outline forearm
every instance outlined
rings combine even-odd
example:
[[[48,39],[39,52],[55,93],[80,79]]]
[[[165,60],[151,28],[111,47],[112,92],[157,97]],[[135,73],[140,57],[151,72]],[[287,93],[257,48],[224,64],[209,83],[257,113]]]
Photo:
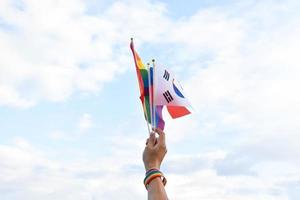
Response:
[[[160,177],[158,177],[153,180],[152,180],[148,186],[148,200],[166,200],[168,199],[167,196],[163,183]]]

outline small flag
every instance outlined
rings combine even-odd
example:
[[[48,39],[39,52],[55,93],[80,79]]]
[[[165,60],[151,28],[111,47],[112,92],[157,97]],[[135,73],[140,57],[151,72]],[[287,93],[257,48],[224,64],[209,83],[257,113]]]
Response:
[[[135,50],[134,47],[133,40],[131,40],[130,47],[132,51],[136,69],[137,76],[139,84],[140,92],[140,99],[142,103],[145,116],[146,120],[150,123],[152,118],[150,113],[151,113],[150,109],[149,86],[148,71],[142,61],[138,54]]]
[[[154,113],[156,114],[151,116],[153,117],[152,121],[154,122],[155,119],[155,123],[151,125],[155,128],[159,128],[164,131],[165,123],[162,116],[162,111],[164,106],[160,105],[155,105],[154,98],[153,99],[154,91],[154,72],[153,67],[151,67],[149,68],[150,74],[150,94],[152,102],[151,101],[152,109],[152,113]]]
[[[154,101],[156,105],[160,105],[161,106],[165,105],[166,106],[168,111],[172,118],[176,118],[184,116],[191,113],[188,109],[187,107],[191,107],[189,102],[185,96],[183,90],[183,89],[179,83],[171,73],[166,69],[161,69],[157,68],[155,74],[155,83],[156,85],[154,95],[155,99]]]

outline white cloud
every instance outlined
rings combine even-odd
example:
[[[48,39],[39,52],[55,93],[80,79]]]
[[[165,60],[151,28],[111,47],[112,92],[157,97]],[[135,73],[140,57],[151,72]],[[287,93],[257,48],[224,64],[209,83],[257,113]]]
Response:
[[[113,80],[116,75],[121,73],[132,64],[129,60],[130,53],[128,45],[130,37],[135,36],[142,41],[151,40],[166,29],[160,30],[153,27],[156,21],[165,25],[163,14],[164,10],[160,4],[152,4],[145,2],[124,3],[118,2],[114,3],[101,13],[92,16],[87,13],[87,2],[78,0],[74,1],[55,1],[47,0],[42,3],[32,0],[25,0],[21,5],[17,5],[12,1],[0,1],[0,18],[2,26],[0,26],[0,50],[1,54],[0,69],[0,89],[1,105],[24,107],[32,106],[43,100],[52,101],[64,101],[75,92],[85,92],[94,93],[100,91],[104,83]],[[153,26],[145,26],[145,21]]]
[[[280,189],[276,186],[276,181],[270,179],[266,180],[262,178],[256,177],[238,176],[240,177],[223,177],[219,176],[212,170],[203,170],[194,173],[187,176],[174,175],[169,178],[171,183],[173,188],[169,190],[170,197],[175,199],[209,199],[213,200],[222,199],[234,200],[241,199],[289,199],[288,195],[280,193]]]
[[[53,154],[53,151],[47,153],[35,148],[23,139],[18,138],[15,144],[7,145],[0,145],[0,168],[1,172],[0,179],[0,188],[2,199],[21,199],[29,200],[42,199],[101,199],[105,198],[114,199],[119,199],[121,194],[126,199],[135,198],[145,198],[144,186],[140,184],[143,177],[142,166],[139,170],[135,169],[136,162],[130,162],[125,158],[120,158],[119,155],[113,155],[99,159],[91,160],[87,161],[79,156],[76,161],[71,161],[58,159],[54,160],[48,158],[48,153]],[[23,143],[27,143],[25,148]],[[128,181],[129,180],[137,180],[135,181]]]
[[[35,103],[31,100],[25,99],[21,97],[19,93],[13,88],[12,88],[9,86],[2,85],[1,87],[0,85],[0,97],[1,95],[0,103],[1,105],[5,105],[21,107],[28,107],[33,105]]]
[[[128,139],[121,144],[117,143],[112,147],[120,150],[99,159],[87,160],[78,155],[76,160],[70,161],[63,159],[50,159],[47,155],[55,152],[44,152],[36,148],[21,138],[14,144],[0,146],[0,167],[1,171],[0,180],[0,188],[3,199],[23,199],[27,200],[44,199],[106,199],[120,199],[120,195],[124,199],[142,199],[146,198],[146,191],[142,183],[143,175],[143,168],[141,162],[141,149],[138,144],[128,138],[124,135],[118,139]],[[289,192],[286,191],[286,185],[292,186],[291,191],[297,195],[297,182],[299,179],[299,175],[291,173],[285,176],[275,176],[271,173],[264,173],[259,176],[249,176],[245,175],[233,176],[219,176],[212,167],[214,163],[224,158],[224,152],[219,151],[196,155],[188,155],[172,156],[167,160],[165,164],[170,165],[171,169],[166,169],[165,173],[168,179],[167,189],[170,199],[198,199],[203,198],[211,200],[222,199],[289,199]],[[25,147],[19,144],[22,139],[22,144],[26,143]],[[129,152],[127,150],[129,146],[133,146]],[[199,163],[203,163],[198,168]]]

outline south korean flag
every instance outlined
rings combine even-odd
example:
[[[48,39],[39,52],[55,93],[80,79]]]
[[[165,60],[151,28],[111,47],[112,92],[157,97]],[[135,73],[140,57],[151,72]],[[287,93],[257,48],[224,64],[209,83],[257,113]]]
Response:
[[[163,105],[167,106],[167,108],[171,116],[174,118],[180,117],[185,115],[190,114],[190,111],[186,108],[191,106],[189,102],[185,96],[183,92],[183,88],[181,86],[178,82],[170,72],[169,70],[165,69],[160,69],[157,67],[154,74],[154,101],[155,105]]]

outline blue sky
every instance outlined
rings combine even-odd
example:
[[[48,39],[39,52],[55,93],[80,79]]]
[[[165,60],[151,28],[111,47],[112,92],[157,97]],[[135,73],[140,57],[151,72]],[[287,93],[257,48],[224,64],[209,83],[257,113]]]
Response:
[[[168,153],[162,168],[168,179],[167,191],[171,199],[244,200],[250,199],[295,200],[300,198],[299,123],[299,75],[300,27],[299,2],[295,0],[277,1],[179,1],[122,1],[74,0],[70,1],[0,0],[0,191],[2,200],[75,199],[146,199],[146,191],[141,183],[144,175],[141,157],[147,135],[147,131],[140,104],[136,76],[129,44],[131,36],[135,38],[135,46],[145,63],[155,57],[159,67],[166,67],[176,74],[194,108],[193,115],[173,120],[165,113]]]

